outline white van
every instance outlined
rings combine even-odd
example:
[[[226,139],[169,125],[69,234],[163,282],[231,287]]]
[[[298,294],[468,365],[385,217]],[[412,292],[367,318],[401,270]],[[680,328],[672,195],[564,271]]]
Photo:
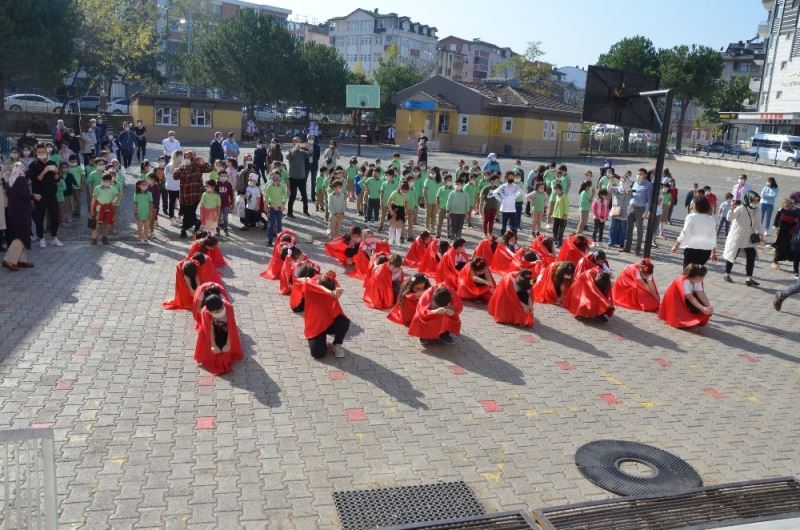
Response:
[[[782,134],[757,133],[753,138],[751,144],[751,150],[758,160],[768,162],[785,162],[790,164],[794,164],[800,155],[800,136],[793,136]]]

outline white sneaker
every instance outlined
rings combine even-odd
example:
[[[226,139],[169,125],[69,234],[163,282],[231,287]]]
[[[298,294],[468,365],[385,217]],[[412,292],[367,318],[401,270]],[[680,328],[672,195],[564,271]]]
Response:
[[[337,358],[341,358],[345,357],[345,353],[341,345],[335,344],[333,346],[333,352],[335,357]]]
[[[58,247],[62,247],[64,246],[62,242],[57,238],[53,238],[50,242],[53,246],[54,245]]]
[[[43,238],[39,240],[39,247],[41,248],[45,248],[47,247],[47,243],[45,238]]]

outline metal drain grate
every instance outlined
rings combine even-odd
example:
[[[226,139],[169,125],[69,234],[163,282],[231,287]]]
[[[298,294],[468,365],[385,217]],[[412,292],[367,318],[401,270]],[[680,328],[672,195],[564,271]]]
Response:
[[[343,530],[367,530],[397,525],[483,515],[484,509],[466,484],[462,481],[414,486],[338,492],[333,493],[334,500],[341,522]]]

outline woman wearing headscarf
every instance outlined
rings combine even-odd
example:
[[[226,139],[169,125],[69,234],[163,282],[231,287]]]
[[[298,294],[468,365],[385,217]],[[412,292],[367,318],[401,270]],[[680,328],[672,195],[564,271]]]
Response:
[[[489,153],[486,159],[482,168],[483,171],[488,171],[493,173],[497,172],[498,173],[501,171],[499,162],[497,160],[497,155],[494,153]]]
[[[6,230],[7,240],[10,244],[2,262],[2,266],[11,271],[17,271],[21,268],[30,268],[34,265],[28,261],[27,252],[31,247],[31,228],[34,197],[31,192],[25,175],[26,169],[22,161],[13,164],[8,174],[0,178],[7,197],[7,204],[6,217],[7,226]]]
[[[725,281],[733,283],[730,275],[735,261],[740,252],[744,252],[746,259],[746,285],[753,287],[761,285],[752,279],[756,256],[756,247],[760,241],[761,223],[759,208],[760,195],[751,190],[742,195],[741,201],[734,201],[734,205],[727,214],[727,219],[730,223],[730,230],[726,239],[723,255],[725,262]]]

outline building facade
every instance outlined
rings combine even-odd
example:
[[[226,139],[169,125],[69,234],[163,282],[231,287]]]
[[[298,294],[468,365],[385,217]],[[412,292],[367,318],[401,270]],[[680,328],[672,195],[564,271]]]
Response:
[[[437,55],[437,28],[413,21],[408,17],[398,15],[394,13],[379,13],[377,9],[371,11],[357,9],[346,16],[334,18],[329,21],[331,43],[346,62],[349,69],[362,68],[364,73],[369,73],[376,69],[380,59],[391,46],[395,47],[398,53],[398,59],[401,63],[423,68],[435,66]]]
[[[752,107],[748,110],[757,110],[758,102],[758,95],[761,89],[762,74],[766,52],[766,43],[757,36],[755,38],[745,41],[740,41],[729,44],[722,54],[723,60],[723,69],[721,77],[724,80],[731,80],[739,77],[750,76],[750,89],[755,95],[746,107]]]
[[[140,93],[131,97],[131,115],[134,120],[141,119],[148,132],[148,138],[158,141],[167,137],[167,133],[171,130],[175,131],[178,139],[182,142],[210,142],[217,130],[236,133],[237,137],[241,137],[242,123],[241,102],[217,99],[190,98],[181,96],[148,94]]]
[[[318,24],[314,24],[306,22],[294,21],[289,21],[286,28],[297,38],[299,42],[313,42],[327,46],[331,46],[331,38],[329,32],[329,25],[326,23]]]
[[[470,41],[453,36],[449,36],[439,41],[439,51],[437,69],[438,74],[457,81],[480,83],[487,79],[494,78],[510,80],[515,78],[515,73],[510,65],[501,72],[497,71],[497,66],[505,63],[516,54],[509,47],[501,47],[477,38]],[[460,57],[463,64],[460,69],[450,69],[451,76],[446,75],[447,70],[446,66],[451,57],[455,60]],[[438,66],[442,66],[440,72]]]

